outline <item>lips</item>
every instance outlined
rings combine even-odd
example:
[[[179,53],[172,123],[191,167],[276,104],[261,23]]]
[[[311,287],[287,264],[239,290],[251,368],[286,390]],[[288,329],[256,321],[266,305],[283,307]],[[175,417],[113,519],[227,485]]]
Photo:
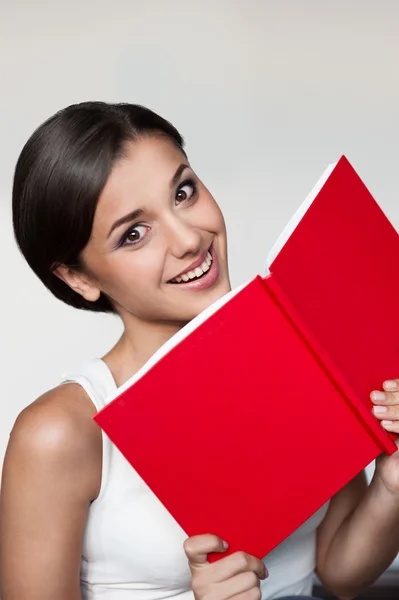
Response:
[[[170,282],[173,281],[174,283],[177,278],[182,278],[182,276],[187,274],[191,271],[195,272],[195,269],[199,267],[205,262],[206,262],[207,256],[209,254],[212,260],[211,250],[213,245],[213,242],[206,252],[204,252],[192,263],[172,279],[168,281]]]
[[[208,251],[201,256],[185,270],[168,282],[177,289],[191,291],[203,291],[214,285],[219,278],[220,269],[217,255],[213,243]]]
[[[178,276],[169,281],[172,283],[179,284],[182,282],[187,282],[191,280],[197,279],[201,277],[208,272],[212,264],[212,254],[208,251],[204,260],[200,264],[198,260],[192,264],[187,271],[185,271]],[[199,266],[194,266],[197,264]]]

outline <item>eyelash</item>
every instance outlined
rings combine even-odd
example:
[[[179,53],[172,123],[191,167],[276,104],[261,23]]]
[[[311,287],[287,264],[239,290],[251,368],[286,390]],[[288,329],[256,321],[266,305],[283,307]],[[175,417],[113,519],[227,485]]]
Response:
[[[185,187],[190,186],[192,189],[192,193],[190,197],[186,199],[180,200],[179,205],[184,202],[188,202],[192,201],[196,199],[198,193],[198,189],[196,184],[192,178],[189,178],[181,183],[176,191],[175,200],[177,202],[177,194]],[[139,227],[143,227],[149,229],[149,227],[142,223],[136,223],[131,225],[128,230],[124,233],[117,246],[119,248],[125,245],[131,246],[135,246],[141,243],[142,238],[141,238],[135,242],[131,242],[127,243],[127,239],[129,235]]]
[[[142,238],[134,242],[128,242],[127,239],[130,234],[135,231],[140,227],[143,227],[147,229],[147,232],[150,228],[146,225],[141,223],[137,223],[131,226],[130,226],[128,230],[124,233],[117,246],[117,248],[120,248],[125,245],[132,246],[138,245],[141,242]]]
[[[188,178],[180,184],[176,192],[176,198],[178,196],[177,195],[184,187],[189,186],[192,188],[192,195],[187,199],[181,200],[181,202],[190,201],[196,198],[198,193],[198,189],[196,183],[192,178]]]

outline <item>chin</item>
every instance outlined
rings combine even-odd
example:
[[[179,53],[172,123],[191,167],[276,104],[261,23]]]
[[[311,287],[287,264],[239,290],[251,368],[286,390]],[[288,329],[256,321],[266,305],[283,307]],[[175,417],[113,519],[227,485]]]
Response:
[[[181,322],[187,323],[197,316],[230,291],[231,287],[229,281],[222,281],[216,286],[203,292],[192,292],[188,295],[182,291],[181,294],[182,296],[181,305],[184,310],[184,314],[181,315]]]

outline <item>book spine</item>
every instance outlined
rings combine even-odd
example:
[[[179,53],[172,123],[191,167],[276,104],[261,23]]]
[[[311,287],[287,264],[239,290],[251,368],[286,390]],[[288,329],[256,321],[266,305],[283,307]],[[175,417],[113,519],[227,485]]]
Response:
[[[279,285],[274,276],[271,274],[263,279],[263,285],[266,290],[273,298],[292,325],[299,334],[311,352],[330,379],[343,395],[347,399],[349,407],[353,410],[369,434],[374,440],[380,449],[388,454],[392,454],[397,451],[397,447],[393,439],[382,427],[358,396],[329,355],[300,316],[291,302]]]

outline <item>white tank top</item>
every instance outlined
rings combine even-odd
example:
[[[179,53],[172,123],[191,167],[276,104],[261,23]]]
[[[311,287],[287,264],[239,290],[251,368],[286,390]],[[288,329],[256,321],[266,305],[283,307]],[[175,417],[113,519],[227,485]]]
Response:
[[[102,439],[103,449],[102,478],[99,496],[90,506],[83,541],[81,571],[81,589],[83,600],[162,600],[168,598],[183,600],[193,600],[190,573],[183,547],[186,534],[119,451],[103,432]],[[262,584],[262,600],[271,600],[288,595],[311,594],[316,552],[316,529],[324,517],[328,506],[324,506],[303,525],[264,559],[270,575]],[[62,382],[75,382],[82,385],[98,411],[103,408],[117,388],[112,375],[105,362],[96,358],[82,367],[76,372],[64,374]]]

